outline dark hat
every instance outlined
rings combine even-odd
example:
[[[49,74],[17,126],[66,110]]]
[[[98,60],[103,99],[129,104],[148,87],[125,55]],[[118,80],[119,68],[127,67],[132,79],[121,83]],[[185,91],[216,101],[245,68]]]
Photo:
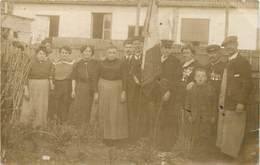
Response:
[[[71,48],[69,46],[65,45],[66,46],[62,46],[59,50],[60,53],[63,48],[65,50],[70,53],[69,54],[73,53],[72,52]]]
[[[137,40],[141,42],[144,42],[144,37],[142,36],[135,36],[131,39],[132,41],[132,42]]]
[[[161,40],[161,47],[170,48],[173,46],[173,41],[171,40]]]
[[[231,43],[237,42],[238,39],[237,36],[229,36],[225,38],[221,45],[221,46],[225,46],[226,44]]]
[[[206,48],[207,53],[214,52],[220,50],[220,46],[215,44],[211,44],[213,45],[208,45]]]

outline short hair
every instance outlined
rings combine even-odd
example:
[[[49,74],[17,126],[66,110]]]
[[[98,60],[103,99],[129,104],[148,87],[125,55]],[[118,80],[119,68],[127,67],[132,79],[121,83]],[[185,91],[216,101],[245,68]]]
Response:
[[[35,50],[36,54],[37,54],[41,51],[43,51],[47,56],[47,50],[45,46],[41,45]]]
[[[61,51],[62,50],[67,50],[65,51],[69,52],[70,55],[72,51],[70,47],[68,46],[62,46],[59,50],[59,54]]]
[[[189,49],[194,56],[196,52],[194,48],[191,44],[187,44],[185,45],[181,48],[181,52],[182,54],[185,49]]]
[[[83,45],[80,49],[81,54],[82,53],[88,48],[90,48],[92,52],[92,56],[94,53],[94,46],[90,45]]]
[[[206,68],[202,67],[196,67],[194,71],[194,76],[195,76],[197,72],[205,72],[205,73],[208,78],[208,70]]]

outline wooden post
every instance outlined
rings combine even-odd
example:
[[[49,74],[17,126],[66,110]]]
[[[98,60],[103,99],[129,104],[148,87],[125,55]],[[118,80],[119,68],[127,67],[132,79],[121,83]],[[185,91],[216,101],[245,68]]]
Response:
[[[258,0],[258,21],[257,34],[257,38],[256,45],[257,43],[256,48],[256,49],[259,53],[260,51],[260,19],[259,21],[260,17],[260,0]]]
[[[227,37],[228,36],[229,28],[229,4],[228,0],[225,0],[225,32],[224,37]]]
[[[141,0],[138,0],[137,4],[136,17],[135,34],[134,32],[135,37],[136,36],[139,36],[139,30],[140,30],[139,26],[140,22],[140,18],[141,4]]]

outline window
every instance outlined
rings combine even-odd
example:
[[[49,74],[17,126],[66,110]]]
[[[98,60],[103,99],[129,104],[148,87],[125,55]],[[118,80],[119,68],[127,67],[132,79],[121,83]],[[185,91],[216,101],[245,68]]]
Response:
[[[111,39],[111,35],[112,19],[112,14],[110,13],[93,13],[92,16],[93,20],[92,31],[92,38],[97,39]]]
[[[57,37],[59,32],[59,16],[50,16],[49,19],[50,17],[49,30],[49,37]]]
[[[181,41],[185,43],[186,42],[191,42],[207,44],[209,40],[209,19],[199,19],[183,18],[181,24]]]
[[[135,26],[131,25],[128,27],[128,38],[131,38],[135,36]],[[139,36],[142,36],[143,30],[143,26],[139,26]]]

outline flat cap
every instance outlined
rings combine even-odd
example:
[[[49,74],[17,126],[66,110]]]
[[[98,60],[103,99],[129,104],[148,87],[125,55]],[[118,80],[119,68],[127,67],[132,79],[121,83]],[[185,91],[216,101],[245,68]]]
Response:
[[[220,46],[216,44],[211,44],[213,45],[208,45],[206,48],[207,53],[214,52],[220,50]]]
[[[221,45],[221,46],[225,46],[226,44],[231,43],[237,42],[238,39],[237,36],[229,36],[225,38]]]
[[[162,47],[171,48],[172,47],[174,42],[171,40],[161,40],[161,45]]]

